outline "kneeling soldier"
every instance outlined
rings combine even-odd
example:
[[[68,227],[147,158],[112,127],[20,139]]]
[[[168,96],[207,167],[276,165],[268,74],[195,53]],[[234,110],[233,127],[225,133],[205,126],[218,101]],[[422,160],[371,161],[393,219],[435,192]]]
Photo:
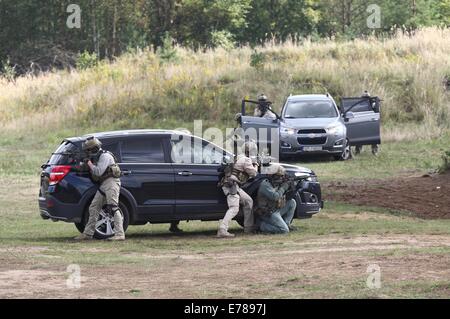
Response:
[[[115,235],[107,240],[124,240],[125,236],[123,228],[123,218],[118,205],[121,185],[120,178],[121,173],[117,161],[112,153],[101,149],[101,143],[96,137],[90,137],[83,143],[82,150],[88,154],[90,159],[86,161],[91,173],[92,179],[100,185],[96,194],[89,208],[89,219],[82,234],[75,238],[77,240],[85,240],[93,238],[98,217],[104,205],[107,213],[114,216],[114,229]]]
[[[285,170],[280,164],[271,164],[267,172],[269,178],[262,181],[258,190],[257,197],[257,202],[255,212],[259,222],[259,230],[264,233],[273,233],[271,234],[287,233],[294,228],[290,226],[293,219],[296,207],[296,203],[294,199],[286,200],[286,193],[291,187],[290,182],[285,180]]]
[[[255,231],[253,211],[253,199],[243,190],[239,186],[247,181],[248,179],[257,175],[257,169],[252,162],[251,158],[249,157],[251,152],[257,152],[257,147],[255,143],[251,142],[246,142],[244,145],[244,154],[238,155],[236,162],[233,164],[230,172],[225,172],[225,175],[219,184],[227,198],[228,209],[223,219],[219,223],[219,228],[217,233],[217,237],[234,237],[234,234],[229,233],[228,230],[230,221],[239,213],[240,204],[243,208],[244,218],[244,233],[251,233]]]

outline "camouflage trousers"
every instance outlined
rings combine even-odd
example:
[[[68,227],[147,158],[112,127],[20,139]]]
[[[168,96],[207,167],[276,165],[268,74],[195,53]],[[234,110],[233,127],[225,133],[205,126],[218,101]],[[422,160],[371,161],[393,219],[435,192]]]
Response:
[[[241,206],[243,211],[244,217],[244,228],[249,229],[253,229],[254,225],[254,218],[252,209],[253,207],[253,201],[251,197],[244,191],[238,187],[237,194],[233,195],[229,194],[231,190],[227,187],[221,187],[227,197],[227,203],[229,207],[224,217],[219,224],[219,229],[224,229],[222,230],[228,231],[230,221],[238,214]]]
[[[120,237],[124,236],[123,223],[123,217],[120,211],[118,206],[120,191],[121,184],[120,179],[109,178],[102,183],[93,200],[89,208],[89,219],[85,227],[84,234],[92,237],[95,232],[96,226],[98,219],[100,213],[104,205],[110,205],[112,212],[114,212],[114,229],[115,235]]]

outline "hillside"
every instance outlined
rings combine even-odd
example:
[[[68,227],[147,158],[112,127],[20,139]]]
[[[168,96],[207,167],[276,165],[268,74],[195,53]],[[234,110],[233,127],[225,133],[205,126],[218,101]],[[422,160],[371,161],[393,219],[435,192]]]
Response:
[[[49,132],[70,135],[96,130],[122,128],[189,127],[195,119],[204,119],[206,125],[224,126],[233,124],[233,115],[238,112],[241,98],[247,95],[254,96],[261,92],[267,94],[279,108],[286,96],[291,93],[323,92],[325,87],[337,98],[344,95],[358,95],[366,89],[384,100],[383,115],[383,136],[385,140],[415,139],[418,134],[426,138],[437,136],[448,127],[450,116],[450,95],[445,83],[450,77],[450,29],[429,28],[420,30],[412,37],[400,34],[393,38],[381,40],[373,38],[343,42],[327,40],[319,42],[304,41],[300,43],[288,42],[281,44],[269,43],[252,51],[248,46],[227,51],[220,49],[198,52],[176,47],[176,56],[169,61],[149,50],[140,50],[122,55],[113,62],[99,62],[97,66],[84,70],[62,71],[35,76],[24,76],[9,84],[5,79],[0,82],[0,126],[3,138],[13,138],[30,135],[39,136],[38,141],[46,142],[45,135]]]

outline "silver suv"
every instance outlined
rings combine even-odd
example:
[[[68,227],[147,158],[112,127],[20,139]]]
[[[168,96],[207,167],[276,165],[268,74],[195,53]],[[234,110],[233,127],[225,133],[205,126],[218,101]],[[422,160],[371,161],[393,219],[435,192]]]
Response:
[[[277,119],[264,118],[245,115],[245,101],[243,101],[241,122],[242,128],[271,129],[277,131],[279,142],[279,151],[280,157],[290,157],[303,154],[330,154],[337,160],[346,160],[351,158],[351,146],[376,145],[381,144],[380,133],[380,98],[367,95],[360,97],[342,98],[340,107],[338,107],[334,99],[328,94],[310,94],[306,95],[292,95],[288,97],[281,111],[281,115],[276,114]],[[268,134],[259,134],[258,143],[273,144],[273,137]]]

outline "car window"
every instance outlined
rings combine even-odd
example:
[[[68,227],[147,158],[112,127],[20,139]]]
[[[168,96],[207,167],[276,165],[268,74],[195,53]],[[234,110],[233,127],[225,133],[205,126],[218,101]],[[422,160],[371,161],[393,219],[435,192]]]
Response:
[[[369,104],[371,103],[369,99],[364,100],[358,99],[345,99],[343,103],[344,107],[344,111],[351,109],[350,111],[355,113],[362,112],[366,112],[373,111],[373,107]],[[358,100],[361,100],[358,104],[353,107],[352,107],[356,102],[357,104]]]
[[[117,142],[102,142],[102,148],[105,150],[110,152],[114,154],[117,159],[119,158],[119,143]]]
[[[122,163],[164,163],[165,161],[164,152],[162,142],[162,140],[158,138],[140,138],[136,139],[128,139],[122,141]]]
[[[80,154],[79,156],[80,151],[76,145],[68,141],[63,141],[60,145],[54,153],[53,153],[48,162],[48,164],[53,165],[66,165],[75,163],[77,158],[79,158]]]
[[[183,136],[178,140],[171,140],[172,146],[172,160],[174,163],[197,164],[220,164],[223,159],[223,149],[213,144],[203,140],[197,138],[193,138],[189,136]]]
[[[327,101],[291,101],[287,104],[284,117],[287,118],[333,118],[338,116],[337,112],[334,106],[331,102]]]

